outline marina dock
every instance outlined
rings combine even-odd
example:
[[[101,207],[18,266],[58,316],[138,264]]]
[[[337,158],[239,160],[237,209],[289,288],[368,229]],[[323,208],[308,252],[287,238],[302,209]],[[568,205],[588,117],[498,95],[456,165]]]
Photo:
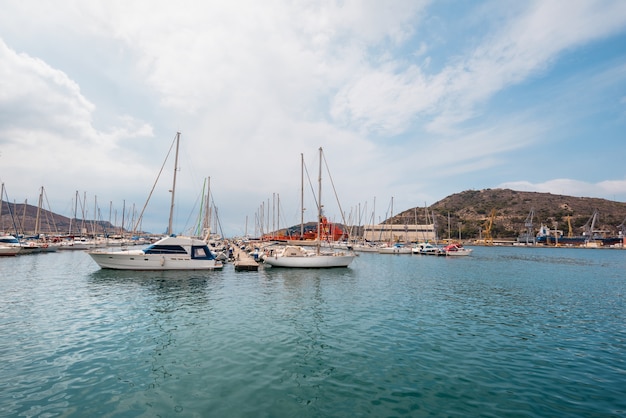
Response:
[[[258,271],[259,263],[248,253],[237,246],[233,244],[233,255],[235,259],[234,266],[236,271]]]

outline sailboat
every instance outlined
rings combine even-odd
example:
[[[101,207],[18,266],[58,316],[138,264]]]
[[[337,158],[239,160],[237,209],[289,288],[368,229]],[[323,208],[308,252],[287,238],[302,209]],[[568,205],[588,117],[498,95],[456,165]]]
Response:
[[[14,256],[19,254],[22,250],[23,246],[15,236],[11,235],[0,235],[0,256]],[[0,205],[2,202],[0,199]]]
[[[264,258],[264,263],[274,267],[309,268],[323,268],[348,267],[355,257],[353,252],[325,250],[321,251],[322,211],[321,195],[322,189],[322,165],[323,151],[320,146],[319,151],[320,155],[318,184],[319,183],[317,204],[318,208],[317,235],[315,250],[310,250],[301,246],[293,245],[287,245],[279,250],[275,250]]]
[[[176,236],[172,233],[173,215],[175,196],[176,178],[180,133],[176,134],[176,151],[170,212],[167,236],[144,249],[136,250],[103,251],[99,250],[88,251],[88,253],[99,266],[104,269],[133,270],[211,270],[223,268],[222,262],[217,260],[208,247],[206,240],[192,237]]]

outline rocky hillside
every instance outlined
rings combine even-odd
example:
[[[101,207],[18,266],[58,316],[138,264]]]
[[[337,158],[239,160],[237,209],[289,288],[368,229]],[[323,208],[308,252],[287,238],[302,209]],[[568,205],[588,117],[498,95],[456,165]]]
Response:
[[[551,228],[562,229],[566,235],[569,231],[568,216],[573,235],[580,235],[595,210],[599,211],[599,218],[595,228],[606,231],[608,235],[617,235],[618,227],[626,219],[626,203],[616,202],[603,199],[575,197],[548,193],[525,192],[506,189],[486,189],[484,190],[470,190],[451,195],[432,205],[429,209],[431,216],[434,212],[440,238],[447,238],[450,224],[450,237],[457,237],[460,229],[463,238],[478,238],[495,210],[491,232],[495,238],[513,238],[525,231],[525,222],[530,212],[534,210],[533,224],[535,234],[541,223]],[[425,209],[417,207],[403,212],[393,218],[392,223],[415,223],[416,214],[419,223],[425,222]]]
[[[39,215],[39,233],[50,235],[67,234],[70,230],[70,223],[73,234],[79,235],[81,226],[85,229],[87,234],[91,234],[95,230],[96,234],[100,234],[105,231],[109,233],[113,231],[118,231],[109,222],[103,221],[94,222],[90,220],[72,219],[52,212],[41,208]],[[38,207],[26,204],[8,203],[2,200],[0,208],[0,233],[4,232],[15,234],[16,229],[21,234],[31,234],[35,232],[36,228]]]
[[[580,235],[595,210],[599,211],[599,219],[595,229],[606,231],[607,235],[617,235],[618,227],[626,218],[626,203],[617,202],[595,198],[584,198],[546,193],[526,192],[503,189],[487,189],[483,190],[470,190],[448,196],[428,208],[417,207],[406,210],[393,217],[389,222],[396,224],[430,223],[435,215],[439,238],[458,237],[460,226],[462,239],[480,238],[493,212],[494,214],[491,233],[494,238],[515,238],[525,231],[525,222],[531,210],[534,210],[533,224],[535,234],[541,223],[549,227],[561,229],[566,235],[569,231],[568,218],[574,235]],[[0,222],[0,231],[15,232],[14,221],[20,232],[32,233],[35,229],[37,207],[23,204],[11,204],[9,209],[8,202],[2,202]],[[65,233],[69,232],[70,218],[47,211],[43,209],[40,214],[40,232],[47,234]],[[95,227],[97,233],[117,231],[109,222],[74,219],[72,223],[72,232],[79,233],[79,228],[82,223],[90,234]]]

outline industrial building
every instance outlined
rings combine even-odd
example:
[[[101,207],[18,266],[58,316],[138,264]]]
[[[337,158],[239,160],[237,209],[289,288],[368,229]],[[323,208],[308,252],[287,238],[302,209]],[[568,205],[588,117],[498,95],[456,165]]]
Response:
[[[376,225],[364,225],[363,236],[365,240],[370,241],[395,242],[417,242],[434,241],[436,237],[435,228],[434,224],[413,225],[409,224],[380,224]]]

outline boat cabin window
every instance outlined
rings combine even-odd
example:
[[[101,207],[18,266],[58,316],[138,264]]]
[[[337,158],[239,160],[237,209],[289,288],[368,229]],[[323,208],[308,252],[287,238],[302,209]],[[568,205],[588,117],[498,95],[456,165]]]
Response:
[[[192,246],[192,256],[191,254],[192,259],[205,259],[210,260],[214,258],[212,253],[210,251],[207,246]]]
[[[182,246],[178,245],[152,245],[143,250],[147,254],[187,254],[187,252]]]

